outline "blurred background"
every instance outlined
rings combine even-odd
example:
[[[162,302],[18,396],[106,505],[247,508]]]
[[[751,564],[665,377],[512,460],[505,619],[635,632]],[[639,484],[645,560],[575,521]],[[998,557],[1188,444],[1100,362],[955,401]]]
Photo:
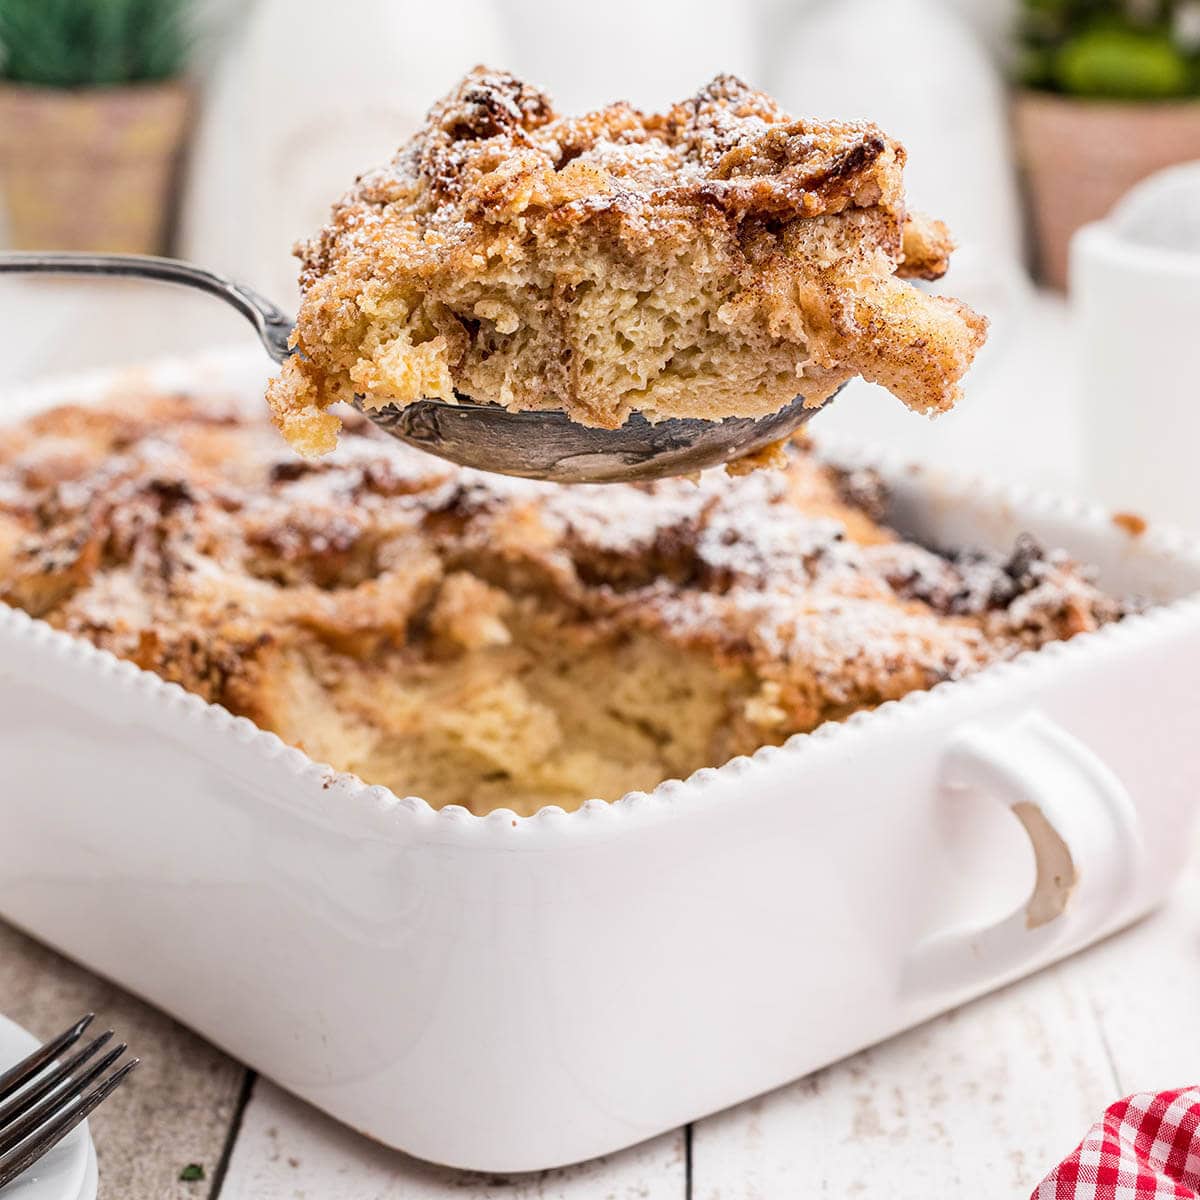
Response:
[[[0,0],[0,246],[174,252],[235,275],[290,309],[297,303],[292,243],[316,230],[357,173],[391,155],[431,103],[478,61],[505,67],[546,86],[564,109],[582,109],[622,97],[652,108],[688,96],[717,71],[732,71],[771,92],[796,115],[872,119],[907,145],[909,202],[950,223],[961,245],[945,289],[992,316],[993,331],[959,411],[929,424],[867,384],[855,385],[814,428],[890,444],[907,455],[1090,493],[1109,502],[1200,526],[1191,472],[1164,468],[1164,456],[1199,434],[1200,310],[1200,167],[1178,166],[1200,159],[1200,0],[612,0],[590,5],[535,0],[17,0]],[[0,317],[6,334],[0,384],[45,374],[233,344],[255,353],[251,331],[219,304],[147,285],[0,281]]]

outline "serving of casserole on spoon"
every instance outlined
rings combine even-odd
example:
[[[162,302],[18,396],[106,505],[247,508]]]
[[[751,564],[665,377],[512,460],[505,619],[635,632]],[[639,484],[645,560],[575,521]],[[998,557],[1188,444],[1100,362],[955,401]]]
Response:
[[[283,368],[266,393],[276,425],[300,454],[317,457],[334,447],[340,422],[331,406],[348,401],[395,437],[464,466],[559,482],[614,482],[687,474],[722,463],[751,463],[795,431],[855,374],[884,385],[915,410],[936,414],[954,405],[987,323],[959,301],[921,292],[910,278],[936,279],[947,270],[952,244],[945,226],[907,211],[902,186],[903,148],[871,124],[792,120],[768,97],[725,75],[664,114],[645,114],[622,102],[577,118],[557,115],[545,93],[507,74],[477,68],[430,111],[425,123],[388,166],[360,177],[316,239],[300,245],[302,302],[297,323],[251,289],[194,264],[138,256],[56,253],[0,254],[0,271],[136,276],[195,287],[226,300],[254,323],[268,352]]]
[[[958,301],[925,294],[907,280],[944,274],[952,245],[944,225],[908,213],[902,187],[903,148],[871,124],[793,120],[765,95],[726,75],[663,114],[645,114],[623,102],[576,118],[557,115],[547,94],[509,74],[477,68],[431,110],[424,125],[387,166],[360,177],[318,237],[298,247],[303,295],[292,356],[268,394],[277,425],[302,454],[320,454],[333,446],[339,421],[329,407],[348,400],[401,433],[431,422],[436,439],[475,429],[490,411],[498,427],[525,431],[527,447],[546,426],[546,414],[597,456],[622,443],[615,430],[649,437],[660,426],[706,427],[720,444],[749,423],[782,437],[856,373],[884,385],[919,412],[945,411],[985,334],[985,321]],[[722,444],[716,462],[746,449]]]

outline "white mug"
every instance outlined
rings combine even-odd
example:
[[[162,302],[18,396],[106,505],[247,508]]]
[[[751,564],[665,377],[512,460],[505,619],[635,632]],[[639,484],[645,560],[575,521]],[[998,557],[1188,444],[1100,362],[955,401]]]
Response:
[[[1078,331],[1084,460],[1088,491],[1111,507],[1155,521],[1169,522],[1200,532],[1200,252],[1167,248],[1131,239],[1112,219],[1087,225],[1075,234],[1071,249],[1071,299]]]

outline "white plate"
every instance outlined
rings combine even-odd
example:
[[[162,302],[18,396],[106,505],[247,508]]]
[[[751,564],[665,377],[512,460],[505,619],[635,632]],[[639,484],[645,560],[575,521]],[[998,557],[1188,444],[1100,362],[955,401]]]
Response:
[[[97,1193],[97,1172],[95,1155],[86,1120],[24,1174],[0,1191],[1,1200],[93,1200]],[[39,1039],[6,1017],[0,1015],[0,1072],[24,1058],[41,1044],[44,1039]]]

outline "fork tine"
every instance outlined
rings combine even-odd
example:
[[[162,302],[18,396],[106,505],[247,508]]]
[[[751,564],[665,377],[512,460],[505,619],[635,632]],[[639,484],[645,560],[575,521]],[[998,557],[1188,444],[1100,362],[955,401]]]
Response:
[[[65,1049],[75,1043],[94,1018],[95,1013],[87,1013],[65,1031],[48,1041],[21,1061],[0,1074],[0,1100],[4,1100],[22,1086],[48,1063],[54,1059]]]
[[[0,1132],[0,1155],[7,1153],[41,1125],[54,1117],[67,1106],[124,1053],[127,1047],[122,1043],[110,1051],[80,1074],[66,1079],[58,1088]]]
[[[122,1064],[120,1068],[104,1080],[92,1091],[78,1097],[49,1122],[22,1143],[0,1156],[0,1188],[4,1187],[55,1146],[95,1109],[128,1075],[141,1060],[134,1058]]]
[[[0,1134],[16,1119],[65,1080],[80,1066],[95,1055],[113,1036],[113,1030],[108,1030],[95,1038],[75,1054],[33,1080],[29,1085],[0,1106]]]

